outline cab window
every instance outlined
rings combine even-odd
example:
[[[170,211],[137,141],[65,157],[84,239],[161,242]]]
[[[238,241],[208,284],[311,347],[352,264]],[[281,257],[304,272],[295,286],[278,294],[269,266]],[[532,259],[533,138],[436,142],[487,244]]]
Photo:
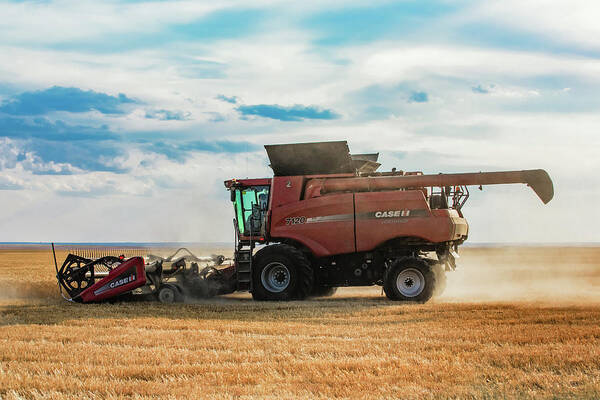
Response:
[[[251,234],[256,235],[260,234],[261,230],[261,225],[268,207],[269,191],[270,186],[251,186],[253,187],[235,188],[235,194],[234,205],[237,223],[240,234],[247,236]]]

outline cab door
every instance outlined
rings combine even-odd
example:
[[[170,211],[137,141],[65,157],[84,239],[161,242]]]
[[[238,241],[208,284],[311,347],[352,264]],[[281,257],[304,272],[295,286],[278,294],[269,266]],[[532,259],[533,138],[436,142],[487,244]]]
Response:
[[[233,197],[236,220],[236,225],[240,236],[257,236],[261,234],[268,205],[269,192],[270,186],[255,186],[236,188]]]

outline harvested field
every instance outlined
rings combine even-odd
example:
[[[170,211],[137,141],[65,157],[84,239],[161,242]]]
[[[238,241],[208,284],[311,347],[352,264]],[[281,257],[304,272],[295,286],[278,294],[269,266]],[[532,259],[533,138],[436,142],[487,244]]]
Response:
[[[265,398],[600,398],[600,247],[496,247],[463,249],[459,270],[449,275],[448,289],[443,296],[425,305],[392,303],[382,296],[379,288],[342,289],[332,298],[286,303],[255,303],[245,293],[189,304],[164,305],[144,302],[92,305],[69,304],[58,297],[50,253],[45,249],[26,247],[0,250],[0,395],[2,399],[35,398]]]

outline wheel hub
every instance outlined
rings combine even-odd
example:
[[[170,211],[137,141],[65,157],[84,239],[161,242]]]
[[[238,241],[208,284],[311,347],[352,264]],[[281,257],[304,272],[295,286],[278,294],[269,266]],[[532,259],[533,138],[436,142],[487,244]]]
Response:
[[[425,287],[425,279],[422,273],[418,269],[414,268],[406,268],[399,272],[396,281],[396,285],[399,292],[402,296],[407,297],[415,297],[422,293]]]
[[[282,271],[276,271],[274,279],[275,277],[276,282],[280,285],[286,281],[287,275]]]
[[[269,264],[261,271],[261,282],[264,288],[271,292],[276,293],[282,292],[288,287],[290,283],[291,277],[289,269],[283,264],[278,262],[274,262]]]
[[[159,300],[163,303],[172,303],[174,302],[175,294],[171,288],[165,288],[159,292]]]

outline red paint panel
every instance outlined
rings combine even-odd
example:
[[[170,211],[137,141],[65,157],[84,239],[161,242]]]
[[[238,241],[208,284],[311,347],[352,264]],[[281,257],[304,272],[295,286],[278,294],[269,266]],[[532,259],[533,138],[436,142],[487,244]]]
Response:
[[[354,206],[352,193],[343,193],[298,201],[272,209],[270,234],[272,238],[287,238],[296,240],[309,248],[315,256],[320,257],[355,252],[354,237]]]
[[[97,282],[81,293],[81,297],[84,302],[100,301],[109,298],[114,297],[142,286],[146,284],[145,267],[143,258],[139,257],[133,257],[124,262],[116,268],[111,271],[109,275]]]
[[[441,242],[453,239],[453,225],[449,215],[434,217],[422,191],[418,190],[412,191],[367,192],[355,193],[356,209],[356,241],[357,251],[370,251],[391,239],[398,237],[418,237],[431,242]]]
[[[304,177],[300,176],[290,176],[288,177],[274,177],[272,181],[271,194],[271,202],[270,207],[271,209],[294,202],[299,202],[301,194],[303,190],[304,181]]]

